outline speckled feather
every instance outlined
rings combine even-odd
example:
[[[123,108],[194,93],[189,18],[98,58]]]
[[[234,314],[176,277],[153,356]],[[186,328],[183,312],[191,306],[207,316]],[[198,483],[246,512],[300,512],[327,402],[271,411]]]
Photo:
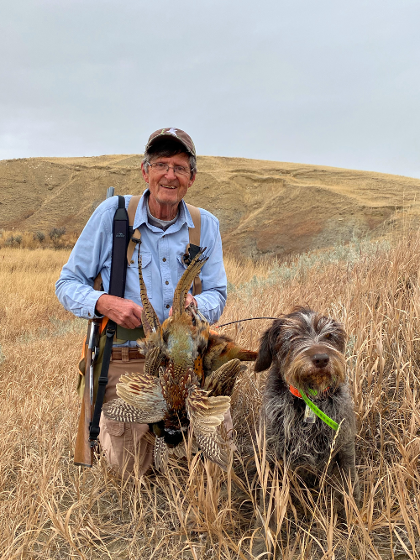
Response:
[[[162,356],[159,348],[155,347],[151,347],[147,352],[145,356],[145,360],[144,371],[145,374],[150,375],[154,377],[159,377],[159,372],[160,366],[162,362]]]
[[[155,437],[154,456],[154,463],[156,468],[160,471],[164,471],[167,465],[168,461],[168,447],[165,442],[164,437]]]
[[[149,332],[156,332],[160,326],[160,322],[156,313],[147,296],[147,291],[142,275],[142,264],[140,247],[139,245],[138,256],[138,268],[139,274],[140,294],[143,307],[142,318],[142,322],[145,334]]]
[[[158,378],[146,374],[134,373],[121,376],[119,382],[116,386],[117,394],[127,403],[132,406],[136,407],[144,412],[143,422],[148,423],[155,422],[161,420],[167,411],[167,404],[162,394],[161,386]]]
[[[119,422],[133,422],[142,423],[157,422],[163,419],[163,415],[160,409],[154,413],[147,408],[145,409],[141,409],[136,406],[128,404],[123,398],[118,398],[104,404],[102,410],[105,416],[110,419]]]
[[[223,441],[218,430],[223,421],[225,413],[229,410],[230,404],[230,396],[209,397],[207,392],[194,386],[190,391],[186,403],[187,412],[190,420],[192,429],[204,455],[209,459],[220,466],[223,470],[227,470],[228,464],[228,458],[227,447]]]
[[[201,258],[206,248],[202,248],[197,254],[184,272],[175,290],[173,301],[173,312],[174,318],[178,318],[185,313],[185,303],[186,295],[192,283],[201,270],[208,258]]]
[[[223,395],[231,395],[238,375],[241,369],[241,363],[239,359],[233,359],[223,365],[215,371],[210,374],[205,380],[204,386],[203,388],[208,391],[210,395],[214,396]]]

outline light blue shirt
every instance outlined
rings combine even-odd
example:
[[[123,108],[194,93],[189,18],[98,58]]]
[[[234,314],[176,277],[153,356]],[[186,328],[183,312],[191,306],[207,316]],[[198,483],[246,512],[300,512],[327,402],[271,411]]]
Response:
[[[114,215],[118,204],[118,198],[114,196],[106,200],[95,210],[82,232],[56,284],[56,295],[64,307],[78,317],[89,319],[95,317],[95,306],[99,297],[107,292],[109,286],[112,248],[112,228]],[[141,252],[142,272],[150,302],[162,323],[168,316],[176,286],[186,267],[183,259],[189,239],[188,228],[194,228],[193,221],[184,201],[180,202],[178,219],[165,231],[148,223],[145,191],[139,202],[133,226],[141,232]],[[205,210],[200,208],[201,220],[201,232],[200,245],[207,248],[204,254],[208,259],[201,270],[202,294],[195,296],[199,309],[211,324],[216,322],[222,314],[226,302],[227,292],[227,281],[223,263],[222,245],[217,218]],[[141,305],[138,269],[138,245],[127,270],[125,297]],[[93,283],[99,273],[101,273],[104,291],[93,290]],[[126,209],[132,196],[125,196]]]

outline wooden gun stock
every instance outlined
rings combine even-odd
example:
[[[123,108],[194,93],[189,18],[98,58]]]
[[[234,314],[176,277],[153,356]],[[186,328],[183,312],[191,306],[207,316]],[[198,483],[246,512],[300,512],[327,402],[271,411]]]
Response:
[[[93,449],[89,440],[89,432],[90,424],[92,420],[93,408],[91,383],[93,382],[90,373],[92,362],[92,354],[96,355],[95,349],[98,342],[97,337],[99,330],[99,325],[94,321],[90,321],[87,334],[87,346],[85,360],[85,384],[76,440],[74,458],[74,464],[79,466],[92,467],[93,461]]]
[[[82,403],[76,440],[74,456],[74,464],[79,466],[92,467],[93,461],[93,449],[90,445],[89,438],[89,426],[91,421],[92,411],[90,404],[87,408],[86,405],[85,395],[84,397]],[[86,408],[88,413],[86,415]],[[86,392],[86,386],[85,388],[85,394]]]

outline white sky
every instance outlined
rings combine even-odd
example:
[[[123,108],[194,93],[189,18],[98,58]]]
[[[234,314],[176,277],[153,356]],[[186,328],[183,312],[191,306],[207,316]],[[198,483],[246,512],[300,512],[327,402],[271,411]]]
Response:
[[[169,126],[185,129],[192,137],[200,155],[233,156],[326,165],[420,177],[420,0],[147,0],[4,0],[0,6],[0,159],[39,156],[83,156],[123,153],[141,153],[151,131]]]

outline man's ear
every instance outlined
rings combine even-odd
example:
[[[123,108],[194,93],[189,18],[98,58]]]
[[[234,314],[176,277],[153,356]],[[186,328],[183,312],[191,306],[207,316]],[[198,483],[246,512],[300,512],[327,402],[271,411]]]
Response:
[[[142,161],[141,166],[142,174],[144,179],[146,183],[149,183],[149,175],[146,171],[144,167],[144,163]]]
[[[188,188],[190,188],[194,182],[196,177],[196,174],[198,173],[195,172],[190,179],[188,186]]]

